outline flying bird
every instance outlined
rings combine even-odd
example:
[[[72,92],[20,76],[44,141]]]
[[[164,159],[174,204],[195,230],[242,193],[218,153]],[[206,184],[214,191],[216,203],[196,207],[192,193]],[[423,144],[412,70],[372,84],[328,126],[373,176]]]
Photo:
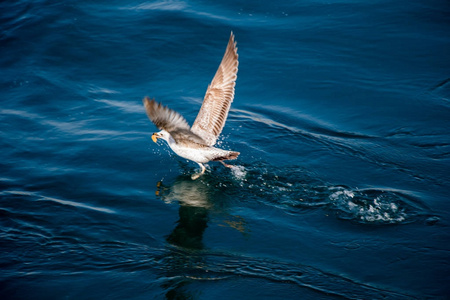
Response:
[[[160,131],[152,134],[152,139],[156,144],[158,139],[162,139],[166,141],[170,148],[179,156],[198,163],[201,168],[201,172],[194,174],[190,177],[194,180],[200,177],[205,172],[205,168],[204,164],[210,161],[218,161],[227,167],[233,167],[222,161],[236,159],[240,153],[239,152],[220,149],[214,146],[225,124],[232,101],[233,102],[235,90],[235,82],[237,78],[238,64],[238,57],[236,44],[233,33],[231,32],[228,44],[225,53],[213,79],[208,87],[200,110],[191,128],[184,117],[175,111],[155,101],[145,97],[143,101],[149,119],[157,126]]]

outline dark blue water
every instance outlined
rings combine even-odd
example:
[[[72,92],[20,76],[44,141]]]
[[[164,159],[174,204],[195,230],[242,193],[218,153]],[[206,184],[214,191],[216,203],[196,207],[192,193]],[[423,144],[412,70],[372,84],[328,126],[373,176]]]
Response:
[[[0,299],[231,299],[444,299],[450,296],[450,17],[450,4],[445,0],[397,1],[222,1],[170,1],[9,1],[0,3],[0,120],[1,124],[0,185]],[[184,115],[192,123],[225,49],[231,31],[235,32],[240,60],[235,99],[219,146],[241,152],[233,170],[211,162],[205,176],[193,182],[190,177],[199,167],[172,154],[167,147],[154,144],[149,137],[157,129],[149,122],[141,102],[144,96],[153,97]]]

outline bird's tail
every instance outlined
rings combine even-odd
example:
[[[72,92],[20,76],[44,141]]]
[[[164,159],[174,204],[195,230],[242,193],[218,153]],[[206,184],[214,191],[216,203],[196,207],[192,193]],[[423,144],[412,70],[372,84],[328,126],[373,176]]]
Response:
[[[237,158],[239,156],[240,152],[232,151],[227,151],[224,155],[220,155],[214,158],[213,161],[233,160]]]

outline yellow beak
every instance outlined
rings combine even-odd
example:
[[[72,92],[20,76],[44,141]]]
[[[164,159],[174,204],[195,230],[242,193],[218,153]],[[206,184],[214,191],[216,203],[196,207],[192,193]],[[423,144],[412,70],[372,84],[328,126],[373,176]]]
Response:
[[[157,142],[158,136],[157,138],[156,133],[153,133],[151,137],[154,142],[157,143]]]

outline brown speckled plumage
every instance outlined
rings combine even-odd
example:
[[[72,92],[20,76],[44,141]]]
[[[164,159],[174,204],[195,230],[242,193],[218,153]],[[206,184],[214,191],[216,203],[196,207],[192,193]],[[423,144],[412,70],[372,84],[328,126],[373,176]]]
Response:
[[[235,82],[237,78],[238,64],[238,55],[233,33],[231,33],[230,37],[224,56],[214,77],[206,92],[202,106],[191,128],[186,120],[178,113],[152,99],[145,97],[143,101],[147,114],[150,119],[161,131],[153,134],[152,138],[156,141],[159,137],[167,141],[172,150],[178,155],[196,162],[201,166],[202,170],[201,175],[205,170],[203,163],[210,161],[220,161],[234,159],[238,158],[239,152],[223,150],[218,148],[213,147],[225,124],[231,104],[234,97]],[[198,178],[199,174],[194,174],[193,179]]]

